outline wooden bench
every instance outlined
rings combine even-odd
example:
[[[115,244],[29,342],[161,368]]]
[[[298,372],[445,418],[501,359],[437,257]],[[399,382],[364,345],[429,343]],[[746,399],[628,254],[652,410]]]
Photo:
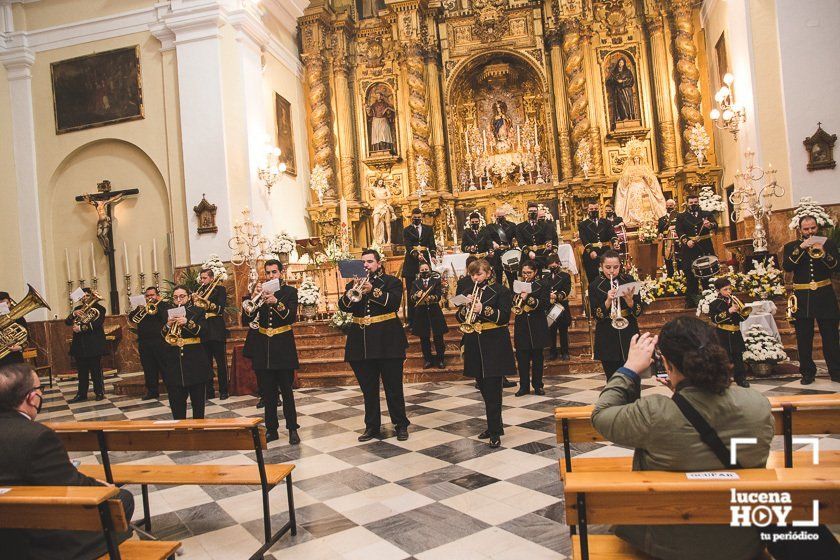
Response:
[[[793,435],[840,433],[840,394],[826,395],[801,395],[769,398],[775,423],[775,434],[784,437],[784,451],[772,452],[768,458],[767,468],[806,466],[812,465],[813,453],[809,452],[793,452]],[[591,423],[592,406],[556,407],[555,412],[558,443],[562,443],[564,456],[560,463],[561,479],[574,468],[590,471],[616,471],[631,470],[633,457],[590,457],[573,459],[571,455],[571,444],[606,441]],[[822,451],[820,455],[820,466],[840,466],[840,451]]]
[[[259,558],[289,530],[293,536],[297,534],[294,506],[292,476],[293,464],[266,464],[262,455],[266,447],[265,432],[261,418],[232,418],[195,420],[62,422],[46,424],[59,435],[68,451],[100,452],[102,465],[80,465],[79,470],[88,476],[106,480],[116,485],[135,484],[141,485],[145,531],[151,531],[148,485],[259,485],[261,489],[265,539],[264,544],[253,557]],[[256,453],[257,465],[113,465],[109,454],[115,451],[207,451],[211,450],[250,450]],[[279,531],[272,533],[268,492],[285,480],[286,484],[289,515],[289,520]]]
[[[577,535],[571,536],[573,558],[587,560],[622,560],[650,558],[614,535],[588,535],[588,525],[593,524],[653,525],[730,524],[732,513],[730,509],[732,490],[747,492],[785,492],[790,494],[792,510],[787,520],[811,520],[813,516],[813,500],[819,501],[819,524],[840,523],[840,468],[807,467],[788,469],[737,469],[738,480],[689,480],[684,472],[645,471],[604,473],[568,472],[565,484],[566,522],[577,527]]]
[[[20,486],[9,488],[7,492],[0,494],[0,527],[12,529],[35,529],[102,532],[109,552],[100,559],[149,560],[163,560],[171,557],[180,546],[180,541],[151,541],[129,540],[117,545],[115,534],[128,531],[128,523],[121,501],[116,498],[118,491],[115,487],[97,486],[78,487],[46,486]]]

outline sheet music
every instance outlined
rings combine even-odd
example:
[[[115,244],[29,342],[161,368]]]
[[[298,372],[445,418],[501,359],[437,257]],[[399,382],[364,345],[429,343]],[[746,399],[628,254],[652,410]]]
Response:
[[[176,307],[168,310],[168,318],[170,319],[182,317],[186,317],[186,307]]]
[[[515,294],[528,293],[532,293],[532,283],[528,282],[523,282],[518,280],[514,280],[513,290],[512,290]]]
[[[144,295],[131,295],[130,298],[130,304],[131,308],[135,308],[146,305],[146,300]]]
[[[639,293],[642,283],[640,282],[633,282],[625,284],[619,285],[616,291],[616,295],[619,297],[623,297],[625,295],[629,293],[635,294]]]
[[[85,293],[82,288],[76,288],[70,295],[70,297],[73,303],[77,302],[82,299],[85,295]]]
[[[262,283],[262,292],[273,294],[280,289],[280,280],[275,278],[266,282]]]
[[[817,244],[824,245],[828,237],[822,236],[812,236],[803,241],[801,245],[802,248],[807,248]]]
[[[10,313],[10,309],[7,303],[0,303],[0,315],[7,315]]]
[[[449,302],[453,305],[456,306],[460,306],[465,304],[469,301],[468,300],[467,296],[460,294],[450,298]]]

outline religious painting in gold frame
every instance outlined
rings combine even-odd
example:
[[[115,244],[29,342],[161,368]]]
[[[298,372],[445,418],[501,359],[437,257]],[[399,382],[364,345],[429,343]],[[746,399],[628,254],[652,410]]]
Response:
[[[132,46],[51,63],[51,76],[56,132],[58,134],[130,121],[144,118],[139,46]]]
[[[369,156],[386,155],[398,155],[396,98],[393,90],[389,84],[382,82],[375,82],[368,87],[365,94],[366,151]]]
[[[295,151],[291,109],[290,102],[275,92],[276,118],[276,136],[277,146],[280,150],[279,162],[285,163],[286,167],[285,173],[293,176],[297,175]]]

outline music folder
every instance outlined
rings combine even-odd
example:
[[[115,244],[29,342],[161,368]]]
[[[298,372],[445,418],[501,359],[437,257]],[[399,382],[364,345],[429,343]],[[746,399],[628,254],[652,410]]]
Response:
[[[367,272],[364,268],[363,261],[359,259],[353,259],[349,260],[338,261],[338,266],[341,277],[345,279],[352,279],[355,277],[367,277]]]

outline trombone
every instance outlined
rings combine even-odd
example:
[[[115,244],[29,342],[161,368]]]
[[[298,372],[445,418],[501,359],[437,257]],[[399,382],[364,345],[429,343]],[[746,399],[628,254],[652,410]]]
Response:
[[[469,308],[466,313],[464,320],[459,327],[460,331],[465,334],[470,334],[476,332],[480,332],[480,328],[476,328],[476,321],[477,317],[475,308],[477,304],[481,300],[485,287],[476,283],[473,289],[472,296],[472,301]]]
[[[429,296],[436,286],[431,280],[436,279],[442,279],[441,273],[433,272],[429,278],[430,284],[428,288],[422,292],[418,298],[416,298],[415,306],[419,306],[422,305],[426,298]]]
[[[210,304],[209,299],[208,299],[214,290],[220,283],[220,277],[216,276],[212,282],[206,285],[202,285],[196,292],[192,294],[192,301],[195,306],[201,309],[208,309]]]
[[[133,323],[138,324],[148,315],[156,315],[158,310],[158,304],[155,302],[147,302],[145,306],[139,306],[129,313],[129,318]]]

